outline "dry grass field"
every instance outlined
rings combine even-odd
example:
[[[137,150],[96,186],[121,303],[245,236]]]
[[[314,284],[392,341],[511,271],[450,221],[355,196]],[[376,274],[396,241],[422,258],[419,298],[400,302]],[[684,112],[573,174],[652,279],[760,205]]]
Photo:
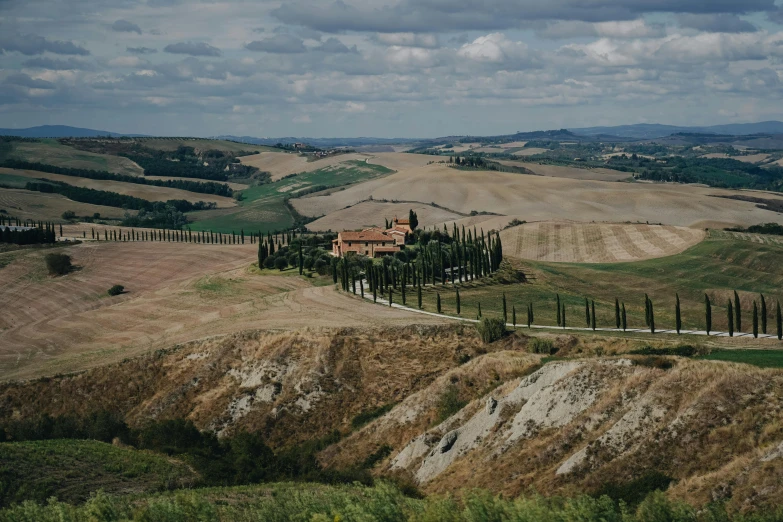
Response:
[[[702,156],[704,158],[711,158],[732,159],[748,163],[761,163],[768,159],[771,156],[769,154],[761,153],[742,156],[730,156],[724,153],[710,153]]]
[[[0,173],[26,177],[33,179],[40,178],[63,182],[75,186],[89,189],[110,191],[120,194],[136,197],[150,201],[185,200],[192,202],[202,201],[209,202],[215,202],[219,208],[226,208],[236,206],[236,202],[233,198],[208,194],[196,193],[174,188],[162,187],[106,180],[97,180],[35,171],[0,168]]]
[[[570,220],[576,217],[583,222],[636,222],[696,227],[746,226],[768,222],[783,223],[783,215],[758,208],[752,203],[713,197],[717,195],[736,195],[735,191],[692,185],[623,183],[494,172],[460,171],[440,163],[403,171],[323,196],[310,197],[291,201],[302,215],[324,216],[368,199],[429,201],[464,214],[474,211],[488,211],[509,216],[517,216],[526,221]],[[781,200],[779,195],[765,194],[767,198]]]
[[[247,152],[265,150],[270,148],[259,145],[240,143],[222,140],[216,140],[197,138],[156,138],[150,139],[144,138],[134,139],[144,147],[148,148],[166,151],[176,151],[179,146],[189,146],[202,151],[207,150],[219,150],[232,153],[241,152]]]
[[[0,209],[5,210],[9,216],[13,216],[22,219],[29,219],[49,221],[60,221],[63,212],[70,210],[75,212],[79,216],[91,216],[98,212],[103,218],[114,219],[121,219],[126,211],[120,208],[104,206],[75,202],[58,194],[48,194],[20,189],[6,189],[0,188]],[[134,215],[136,211],[129,211]]]
[[[516,166],[525,168],[541,176],[557,177],[561,178],[604,181],[622,181],[630,179],[632,174],[615,170],[602,168],[588,169],[584,169],[573,167],[540,164],[528,162],[500,160],[499,163],[510,166]]]
[[[309,162],[307,158],[296,153],[276,152],[261,152],[260,154],[245,156],[240,158],[242,164],[255,167],[262,171],[270,173],[272,181],[276,181],[288,175],[318,170],[333,165],[352,160],[357,160],[362,161],[366,160],[369,156],[365,154],[343,154],[329,157]]]
[[[634,224],[590,224],[559,222],[541,222],[525,224],[507,229],[501,232],[504,254],[509,256],[536,261],[590,263],[604,263],[636,261],[673,255],[681,252],[701,241],[705,236],[704,230],[681,227]]]
[[[80,150],[61,144],[54,139],[35,142],[14,142],[10,157],[24,161],[37,162],[69,168],[80,168],[92,170],[103,170],[120,174],[131,175],[143,175],[143,169],[133,161],[124,157],[94,153]]]
[[[543,153],[549,149],[537,148],[532,147],[525,149],[519,151],[513,152],[513,155],[518,156],[530,156]]]
[[[442,160],[442,158],[420,154],[398,153],[373,153],[371,157],[366,161],[371,164],[381,165],[390,169],[399,171],[416,167],[424,166],[431,162]]]
[[[390,220],[396,217],[407,219],[410,209],[416,211],[419,221],[420,227],[430,226],[459,218],[460,216],[447,210],[420,203],[397,203],[370,201],[365,201],[351,207],[334,212],[307,225],[308,230],[315,231],[335,231],[350,230],[374,226],[385,226],[385,220]]]
[[[407,324],[414,316],[417,322],[438,321],[399,310],[381,307],[338,292],[331,286],[316,287],[293,270],[271,275],[259,275],[248,269],[256,256],[256,245],[210,245],[171,243],[85,243],[57,250],[71,255],[77,270],[65,276],[54,278],[47,275],[43,258],[47,250],[24,250],[0,254],[5,267],[0,270],[0,301],[4,304],[0,318],[0,381],[68,372],[96,366],[181,342],[254,328],[291,329],[309,327]],[[125,286],[127,293],[113,298],[105,293],[114,283]]]

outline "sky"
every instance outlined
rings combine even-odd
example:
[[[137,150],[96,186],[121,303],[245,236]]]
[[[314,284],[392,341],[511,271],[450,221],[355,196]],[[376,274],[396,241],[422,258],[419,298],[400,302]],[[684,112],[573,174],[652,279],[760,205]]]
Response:
[[[640,123],[703,125],[783,119],[783,0],[290,0],[286,1],[80,0],[0,0],[0,127],[18,128],[48,124],[73,125],[117,132],[180,136],[436,137],[450,135],[489,135],[522,131]]]

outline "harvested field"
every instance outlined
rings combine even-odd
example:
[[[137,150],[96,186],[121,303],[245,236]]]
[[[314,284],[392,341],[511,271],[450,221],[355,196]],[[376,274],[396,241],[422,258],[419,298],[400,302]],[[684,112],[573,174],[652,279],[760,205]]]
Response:
[[[420,203],[394,203],[371,201],[365,201],[351,207],[334,212],[307,225],[308,230],[315,231],[340,231],[375,226],[381,227],[385,225],[385,220],[390,220],[396,217],[407,219],[410,209],[416,211],[419,221],[420,227],[430,226],[459,218],[460,216],[447,210]]]
[[[192,147],[201,151],[210,150],[219,150],[232,153],[270,150],[270,148],[265,146],[241,143],[222,140],[214,140],[199,138],[135,138],[134,141],[138,142],[143,146],[148,148],[166,151],[176,151],[179,146],[187,146]]]
[[[577,216],[582,222],[646,222],[680,226],[692,226],[706,221],[723,226],[745,226],[768,222],[783,223],[783,214],[757,208],[753,203],[712,197],[716,195],[734,195],[738,192],[693,185],[622,183],[493,172],[461,171],[438,164],[397,172],[386,177],[365,182],[328,195],[291,200],[301,214],[311,216],[323,216],[368,199],[431,201],[441,206],[466,214],[472,211],[489,211],[510,216],[519,216],[526,221],[568,220]],[[770,194],[768,198],[783,199]]]
[[[295,153],[277,152],[264,152],[255,155],[245,156],[240,158],[242,164],[255,167],[262,171],[270,173],[272,181],[276,181],[288,175],[318,170],[323,168],[329,166],[352,160],[357,160],[362,161],[366,160],[369,156],[365,154],[344,154],[332,156],[314,161],[308,161],[307,157]]]
[[[130,159],[123,157],[82,151],[66,145],[61,144],[54,139],[35,142],[14,142],[12,151],[9,157],[30,162],[36,162],[70,168],[79,168],[93,170],[103,170],[120,174],[131,175],[143,175],[143,169]]]
[[[712,153],[701,156],[703,158],[711,158],[732,159],[748,163],[752,163],[754,164],[763,162],[768,159],[771,155],[762,153],[742,156],[730,156],[724,153]]]
[[[408,312],[378,306],[336,291],[333,287],[313,287],[311,281],[290,270],[274,276],[253,275],[247,269],[256,258],[256,245],[205,245],[201,244],[88,242],[59,250],[71,255],[77,270],[63,277],[52,278],[47,275],[43,259],[45,252],[25,250],[0,254],[11,257],[10,263],[0,270],[0,300],[4,305],[0,320],[0,379],[5,380],[74,371],[103,364],[186,341],[253,328],[273,328],[294,329],[303,327],[352,326],[406,324],[415,316],[417,322],[443,322],[436,318],[421,318]],[[109,298],[105,292],[114,284],[124,284],[128,293]]]
[[[424,166],[431,162],[442,159],[441,158],[420,154],[394,153],[373,153],[371,157],[367,161],[371,164],[381,165],[390,169],[399,171],[411,168]]]
[[[497,162],[509,166],[514,166],[526,168],[538,175],[571,179],[575,179],[605,181],[623,181],[631,178],[633,174],[610,169],[599,168],[591,169],[584,169],[572,167],[553,165],[547,165],[527,162],[502,160]]]
[[[547,222],[525,224],[505,230],[501,233],[504,254],[519,258],[540,261],[588,263],[605,263],[635,261],[663,257],[679,253],[696,244],[706,236],[703,230],[682,227],[635,224],[590,224]]]
[[[70,200],[59,194],[48,194],[20,189],[0,189],[0,209],[6,210],[9,215],[23,219],[29,219],[49,221],[62,221],[61,215],[68,210],[74,211],[78,216],[91,216],[98,212],[103,218],[114,219],[121,219],[126,211],[120,208],[81,203]],[[134,210],[129,213],[135,214]]]
[[[548,149],[530,147],[532,148],[528,148],[518,151],[514,152],[513,155],[518,156],[530,156],[547,152]]]
[[[198,193],[173,188],[144,185],[107,180],[97,180],[35,171],[0,168],[0,172],[34,179],[39,178],[63,182],[70,185],[97,190],[103,190],[140,198],[154,202],[159,201],[164,202],[168,200],[186,200],[194,203],[199,201],[214,202],[220,207],[231,207],[236,206],[236,200],[229,197]]]

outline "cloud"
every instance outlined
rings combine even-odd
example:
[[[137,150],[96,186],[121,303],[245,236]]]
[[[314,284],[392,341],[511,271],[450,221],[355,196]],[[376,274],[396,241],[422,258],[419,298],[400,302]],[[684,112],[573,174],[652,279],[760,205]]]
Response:
[[[145,47],[127,47],[125,51],[135,54],[149,54],[158,53],[157,49],[153,48]]]
[[[523,42],[516,42],[509,39],[502,33],[493,33],[488,35],[477,38],[472,42],[464,45],[458,50],[457,54],[461,57],[477,62],[483,63],[502,64],[510,66],[521,67],[532,65],[532,57],[527,45]]]
[[[314,49],[322,52],[337,54],[344,53],[354,53],[358,52],[356,46],[349,48],[339,40],[333,37],[329,37],[322,45]]]
[[[120,32],[133,32],[138,34],[142,34],[141,28],[137,25],[129,21],[120,19],[114,22],[111,27],[113,31]]]
[[[95,69],[95,66],[89,62],[80,59],[70,58],[64,60],[44,57],[39,57],[26,60],[22,65],[26,67],[35,68],[54,70],[81,70],[90,71]]]
[[[24,73],[16,73],[9,76],[5,79],[5,84],[15,85],[35,89],[44,89],[49,90],[57,88],[54,84],[48,81],[40,79],[35,79]]]
[[[69,41],[50,40],[44,37],[32,34],[27,34],[13,33],[4,29],[0,35],[0,53],[16,51],[28,56],[42,54],[46,52],[63,55],[78,55],[85,56],[91,54],[88,50]]]
[[[108,61],[110,66],[116,67],[129,68],[136,68],[149,63],[145,60],[143,60],[136,56],[119,56]]]
[[[217,48],[203,42],[181,42],[167,45],[164,49],[164,52],[175,54],[184,54],[192,56],[205,56],[218,57],[222,55],[221,51]]]
[[[723,13],[721,14],[709,14],[705,15],[691,14],[678,15],[678,24],[682,27],[695,29],[700,31],[730,33],[756,32],[759,29],[751,23],[742,19],[736,15]]]
[[[422,34],[407,32],[409,33],[380,33],[375,36],[376,41],[385,45],[410,47],[431,48],[439,48],[438,36],[430,34]]]
[[[547,25],[535,33],[540,37],[550,39],[571,39],[581,37],[605,37],[621,39],[629,39],[659,37],[666,35],[666,27],[661,24],[649,24],[641,19],[635,20],[591,23],[578,21],[562,21]]]
[[[285,24],[304,26],[324,32],[362,31],[386,33],[403,32],[427,33],[472,30],[493,30],[535,28],[536,22],[549,20],[599,22],[633,20],[647,13],[737,14],[777,10],[774,0],[748,0],[741,2],[733,0],[604,0],[589,2],[578,0],[486,0],[478,6],[473,0],[456,0],[448,2],[441,0],[400,0],[394,4],[375,5],[371,2],[351,3],[340,0],[328,4],[315,0],[295,0],[284,3],[270,13]]]
[[[303,40],[294,36],[286,34],[276,34],[276,35],[262,40],[254,41],[246,44],[245,48],[252,51],[257,51],[270,53],[289,54],[303,53],[308,50],[304,45]]]

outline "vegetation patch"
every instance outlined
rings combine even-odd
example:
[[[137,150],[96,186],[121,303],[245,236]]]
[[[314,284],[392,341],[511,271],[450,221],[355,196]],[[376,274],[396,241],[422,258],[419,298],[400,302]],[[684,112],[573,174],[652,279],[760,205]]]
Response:
[[[733,362],[748,364],[763,368],[783,368],[783,350],[736,349],[738,350],[714,350],[710,353],[705,355],[699,356],[697,359]]]
[[[73,266],[69,255],[60,253],[50,253],[45,256],[45,262],[50,275],[60,276],[67,274],[73,270]]]

